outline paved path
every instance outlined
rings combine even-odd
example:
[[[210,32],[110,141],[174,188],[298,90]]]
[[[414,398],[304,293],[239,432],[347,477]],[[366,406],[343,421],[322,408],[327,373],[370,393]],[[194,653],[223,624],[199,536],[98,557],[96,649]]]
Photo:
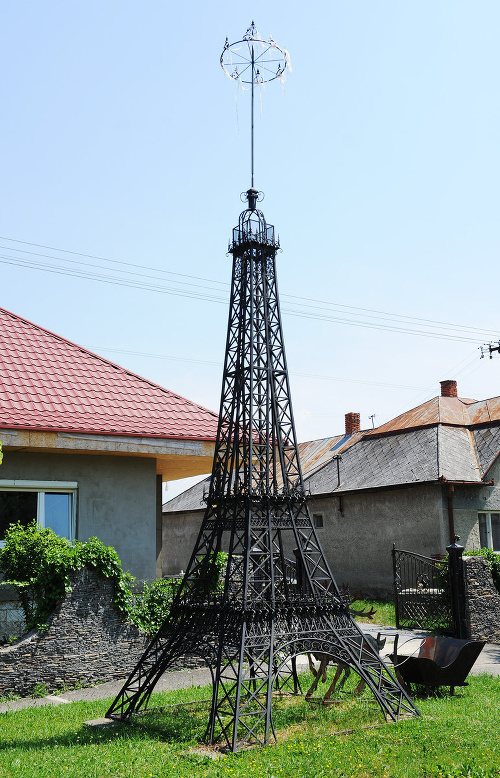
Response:
[[[123,680],[117,680],[83,689],[63,693],[59,695],[51,695],[41,698],[24,698],[10,702],[0,703],[0,713],[19,710],[29,707],[38,707],[46,705],[62,705],[81,700],[89,701],[103,699],[116,696],[123,685]],[[167,672],[163,675],[155,687],[155,691],[165,691],[207,685],[211,683],[210,671],[204,667],[198,669]],[[408,641],[403,653],[410,653],[417,648],[420,640],[428,635],[428,633],[408,630],[398,630],[394,627],[369,624],[363,624],[361,629],[375,636],[379,632],[386,636],[386,644],[382,652],[383,658],[391,653],[395,635],[399,633],[399,649]],[[472,675],[486,673],[496,676],[500,676],[500,644],[486,644],[478,658],[471,672]],[[308,661],[304,658],[304,664]]]

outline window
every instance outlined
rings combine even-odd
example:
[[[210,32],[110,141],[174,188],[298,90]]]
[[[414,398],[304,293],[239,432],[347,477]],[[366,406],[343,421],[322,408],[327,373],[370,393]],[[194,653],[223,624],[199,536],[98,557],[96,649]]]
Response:
[[[313,513],[313,523],[315,528],[323,528],[323,514],[319,513]]]
[[[500,553],[500,513],[479,513],[479,521],[480,543],[481,548],[489,548]]]
[[[75,539],[76,513],[76,502],[77,484],[73,482],[36,482],[19,480],[13,481],[6,481],[0,480],[0,549],[4,544],[5,532],[10,524],[19,521],[24,527],[35,519],[41,527],[50,527],[57,534],[71,540]]]

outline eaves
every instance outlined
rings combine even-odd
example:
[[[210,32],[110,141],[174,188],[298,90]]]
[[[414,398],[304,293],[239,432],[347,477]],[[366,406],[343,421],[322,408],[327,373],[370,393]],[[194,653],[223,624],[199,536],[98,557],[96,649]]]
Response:
[[[162,515],[172,516],[179,515],[194,514],[198,514],[205,511],[205,506],[201,503],[199,508],[190,508],[175,510],[166,510],[162,508]]]
[[[474,487],[492,485],[493,481],[486,483],[483,481],[460,481],[452,480],[448,481],[444,476],[439,479],[398,484],[392,484],[374,487],[367,487],[355,489],[333,490],[333,491],[318,493],[311,493],[307,494],[307,500],[321,499],[338,496],[399,490],[424,486],[440,485],[445,484],[458,485],[462,485]]]

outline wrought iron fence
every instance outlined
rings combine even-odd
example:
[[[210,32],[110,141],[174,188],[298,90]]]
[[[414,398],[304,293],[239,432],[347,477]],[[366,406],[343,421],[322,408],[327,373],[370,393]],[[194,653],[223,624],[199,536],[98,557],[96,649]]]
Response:
[[[454,635],[449,568],[447,560],[436,559],[394,548],[392,549],[396,614],[396,624],[398,629],[405,628],[430,630]]]

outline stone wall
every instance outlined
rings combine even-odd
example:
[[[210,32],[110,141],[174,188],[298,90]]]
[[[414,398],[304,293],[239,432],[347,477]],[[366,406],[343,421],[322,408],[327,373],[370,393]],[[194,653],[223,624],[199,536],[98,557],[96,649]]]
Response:
[[[479,556],[463,557],[465,576],[466,598],[466,616],[468,637],[474,639],[496,643],[500,643],[500,595],[497,591],[493,582],[490,568],[486,559]]]
[[[57,607],[50,619],[47,632],[41,633],[34,631],[25,635],[13,645],[0,648],[0,697],[9,693],[28,695],[37,684],[44,684],[47,691],[54,691],[64,686],[87,685],[126,677],[138,661],[147,643],[147,635],[126,621],[112,604],[113,592],[113,582],[93,570],[85,568],[72,575],[72,591]],[[184,657],[168,669],[179,669],[204,664],[198,658]]]

